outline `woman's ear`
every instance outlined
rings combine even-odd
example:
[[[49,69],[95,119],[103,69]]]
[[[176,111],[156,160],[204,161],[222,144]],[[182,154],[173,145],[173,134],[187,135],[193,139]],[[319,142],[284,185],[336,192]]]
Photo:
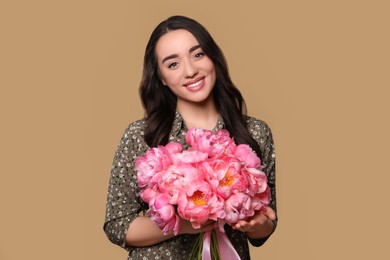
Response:
[[[166,86],[167,86],[166,82],[162,79],[161,80],[163,85]]]

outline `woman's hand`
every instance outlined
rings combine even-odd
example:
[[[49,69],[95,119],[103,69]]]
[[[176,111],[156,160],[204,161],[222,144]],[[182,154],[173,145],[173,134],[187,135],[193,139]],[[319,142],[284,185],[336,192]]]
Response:
[[[199,228],[196,229],[192,227],[190,221],[183,219],[181,219],[180,225],[180,229],[179,234],[195,234],[209,231],[215,228],[216,226],[216,221],[210,220],[208,221]]]
[[[248,237],[255,239],[265,237],[271,234],[274,228],[274,224],[273,222],[276,218],[276,214],[272,208],[268,207],[256,212],[254,216],[246,220],[241,220],[234,224],[232,224],[232,228],[242,231],[247,233]]]

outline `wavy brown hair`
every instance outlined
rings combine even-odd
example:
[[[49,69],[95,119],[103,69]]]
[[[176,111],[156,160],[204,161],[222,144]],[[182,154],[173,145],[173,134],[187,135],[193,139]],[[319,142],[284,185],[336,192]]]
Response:
[[[168,144],[169,136],[175,116],[177,98],[171,90],[163,85],[159,76],[157,60],[155,49],[158,40],[165,34],[171,31],[181,29],[189,31],[196,38],[205,54],[211,59],[214,64],[216,72],[216,82],[212,92],[216,107],[224,122],[226,128],[234,139],[237,144],[243,143],[248,144],[261,156],[258,143],[253,139],[246,126],[246,107],[245,102],[240,92],[233,83],[229,75],[227,63],[222,51],[215,42],[209,32],[200,24],[196,21],[190,18],[182,16],[172,16],[158,25],[152,33],[146,47],[144,58],[144,63],[142,80],[139,89],[142,102],[145,109],[146,119],[145,140],[149,147]]]

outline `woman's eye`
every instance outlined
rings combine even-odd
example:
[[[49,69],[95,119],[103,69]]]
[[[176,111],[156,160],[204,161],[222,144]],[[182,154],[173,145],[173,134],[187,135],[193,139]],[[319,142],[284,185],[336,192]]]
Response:
[[[169,64],[168,68],[174,68],[179,64],[177,62],[173,62]]]
[[[199,58],[205,55],[204,53],[200,52],[198,54],[197,52],[194,56],[195,58]]]

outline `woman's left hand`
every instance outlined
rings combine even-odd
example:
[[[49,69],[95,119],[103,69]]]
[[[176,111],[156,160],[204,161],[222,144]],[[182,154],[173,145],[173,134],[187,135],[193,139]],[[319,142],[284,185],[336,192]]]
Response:
[[[274,228],[274,222],[273,222],[276,218],[276,214],[272,208],[268,207],[256,212],[254,216],[246,220],[241,220],[234,224],[232,224],[232,228],[247,233],[248,237],[255,238],[260,238],[265,237],[271,234]]]

